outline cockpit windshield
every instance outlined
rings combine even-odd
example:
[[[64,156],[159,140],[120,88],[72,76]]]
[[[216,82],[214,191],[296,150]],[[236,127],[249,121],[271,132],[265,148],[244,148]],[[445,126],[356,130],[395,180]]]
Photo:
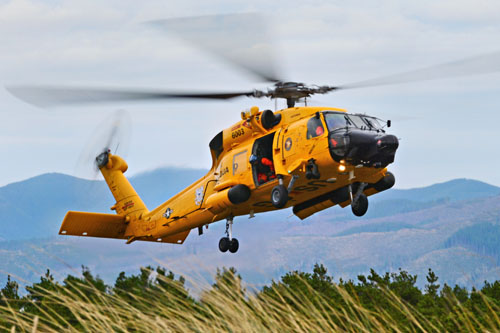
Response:
[[[379,122],[376,118],[368,117],[364,117],[365,120],[371,128],[376,129],[382,129],[382,127]]]
[[[329,131],[332,131],[337,128],[346,127],[355,127],[360,129],[375,130],[381,130],[382,127],[376,118],[371,117],[362,115],[356,115],[334,112],[325,112],[324,115],[327,126]]]
[[[362,129],[367,127],[367,124],[363,121],[361,117],[356,115],[348,115],[349,120],[353,123],[355,127]]]

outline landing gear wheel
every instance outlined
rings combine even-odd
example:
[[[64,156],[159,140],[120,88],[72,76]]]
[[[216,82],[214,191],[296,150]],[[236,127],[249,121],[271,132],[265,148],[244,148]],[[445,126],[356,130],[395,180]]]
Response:
[[[283,208],[286,204],[288,200],[288,192],[284,185],[277,185],[272,189],[271,196],[271,201],[274,207],[279,208]]]
[[[230,241],[229,242],[229,251],[232,253],[236,253],[238,251],[239,247],[239,243],[237,239],[235,238],[234,238]]]
[[[224,237],[220,239],[219,244],[219,250],[222,252],[227,252],[230,247],[230,242],[228,237]]]
[[[368,200],[366,195],[364,194],[359,195],[359,196],[355,202],[351,203],[351,207],[353,214],[359,217],[363,216],[367,211],[368,207]]]

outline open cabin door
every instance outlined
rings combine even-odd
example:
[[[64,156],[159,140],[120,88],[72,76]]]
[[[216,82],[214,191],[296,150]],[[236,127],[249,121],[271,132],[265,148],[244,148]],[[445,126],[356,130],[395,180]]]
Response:
[[[274,152],[273,145],[274,139],[276,132],[267,135],[256,140],[255,141],[252,150],[252,155],[250,160],[252,167],[252,171],[254,182],[257,187],[266,183],[274,180],[277,178],[276,174],[274,158],[273,153]]]

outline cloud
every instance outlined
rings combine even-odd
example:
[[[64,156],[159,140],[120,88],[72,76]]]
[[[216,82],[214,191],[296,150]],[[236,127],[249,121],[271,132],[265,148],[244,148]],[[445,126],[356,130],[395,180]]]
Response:
[[[492,24],[497,25],[500,18],[500,2],[493,0],[480,0],[476,1],[464,0],[444,0],[440,1],[425,0],[416,2],[408,2],[405,6],[404,10],[410,15],[420,17],[425,20],[430,21],[432,20],[441,23],[471,23],[483,26]]]
[[[269,17],[272,30],[271,39],[276,58],[287,78],[308,83],[341,84],[428,66],[497,50],[500,29],[499,6],[496,1],[427,1],[415,2],[384,0],[375,2],[318,0],[312,1],[235,1],[223,0],[204,2],[189,0],[180,2],[166,1],[52,1],[16,0],[0,3],[0,84],[25,83],[73,84],[184,90],[265,89],[265,85],[254,83],[254,78],[232,65],[187,43],[167,32],[158,32],[144,26],[142,22],[154,19],[235,12],[263,12]],[[253,105],[273,109],[274,101],[242,99],[227,102],[199,102],[177,101],[161,104],[113,104],[96,107],[66,108],[50,112],[38,110],[0,90],[0,112],[4,120],[0,126],[3,141],[16,142],[14,146],[3,143],[0,152],[10,157],[0,169],[0,184],[47,171],[72,172],[77,158],[89,135],[102,120],[107,111],[125,108],[132,113],[134,134],[128,160],[131,173],[167,164],[209,167],[211,163],[207,145],[212,136],[239,120],[239,112]],[[500,162],[500,157],[491,156],[491,142],[498,140],[494,135],[499,119],[495,108],[500,102],[497,90],[499,75],[487,75],[482,77],[440,81],[337,93],[313,98],[319,103],[347,108],[354,112],[364,112],[380,116],[399,114],[417,119],[394,124],[394,132],[403,137],[401,152],[395,160],[399,186],[422,185],[413,176],[416,172],[425,173],[428,183],[448,179],[451,169],[456,174],[481,177],[487,181],[500,184],[500,177],[486,166],[476,164],[475,173],[471,174],[470,163],[458,157],[465,148],[481,158],[488,157],[490,166]],[[465,130],[467,138],[481,138],[480,146],[468,139],[462,144]],[[439,158],[450,155],[454,158]]]

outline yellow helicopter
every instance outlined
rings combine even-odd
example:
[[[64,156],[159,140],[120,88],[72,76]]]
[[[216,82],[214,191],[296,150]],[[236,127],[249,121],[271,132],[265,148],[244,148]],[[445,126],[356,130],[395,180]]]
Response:
[[[363,216],[369,207],[367,197],[390,188],[395,184],[395,176],[386,169],[394,160],[399,143],[397,137],[386,132],[392,123],[369,115],[349,113],[345,110],[331,107],[296,106],[296,102],[317,94],[324,94],[340,89],[432,79],[448,76],[471,74],[471,68],[478,72],[477,64],[482,57],[344,86],[310,86],[296,82],[284,82],[270,73],[247,66],[243,66],[275,85],[266,91],[255,90],[240,92],[180,93],[99,89],[43,87],[8,87],[11,93],[33,104],[45,106],[58,103],[184,98],[207,99],[229,99],[241,96],[260,98],[283,99],[287,100],[287,108],[280,110],[261,110],[255,106],[241,113],[241,120],[215,135],[208,145],[213,159],[210,171],[202,178],[156,208],[149,210],[124,175],[128,167],[126,162],[106,148],[94,159],[116,201],[111,208],[117,214],[107,214],[69,211],[64,219],[58,234],[67,235],[124,239],[129,244],[135,241],[145,241],[182,244],[193,229],[198,229],[199,236],[209,224],[226,219],[226,235],[219,240],[219,249],[223,252],[237,252],[239,244],[232,232],[233,218],[240,216],[293,207],[293,213],[302,219],[335,205],[343,207],[350,205],[355,216]],[[499,57],[496,53],[487,57]]]
[[[192,229],[198,228],[199,235],[203,233],[203,227],[226,218],[226,236],[219,241],[219,250],[234,252],[238,251],[238,240],[232,236],[232,218],[294,206],[293,212],[302,219],[336,204],[343,206],[351,205],[355,215],[362,216],[368,208],[367,196],[390,188],[394,183],[394,176],[384,168],[393,161],[398,142],[395,136],[386,134],[374,117],[348,114],[341,109],[314,107],[293,107],[274,113],[269,110],[260,111],[256,106],[243,113],[241,121],[217,134],[209,144],[213,160],[212,168],[207,175],[155,209],[149,210],[124,176],[127,166],[124,160],[106,150],[96,157],[96,163],[103,175],[116,201],[112,208],[118,215],[77,212],[68,212],[61,226],[60,234],[83,236],[127,239],[127,243],[140,240],[182,244]]]

